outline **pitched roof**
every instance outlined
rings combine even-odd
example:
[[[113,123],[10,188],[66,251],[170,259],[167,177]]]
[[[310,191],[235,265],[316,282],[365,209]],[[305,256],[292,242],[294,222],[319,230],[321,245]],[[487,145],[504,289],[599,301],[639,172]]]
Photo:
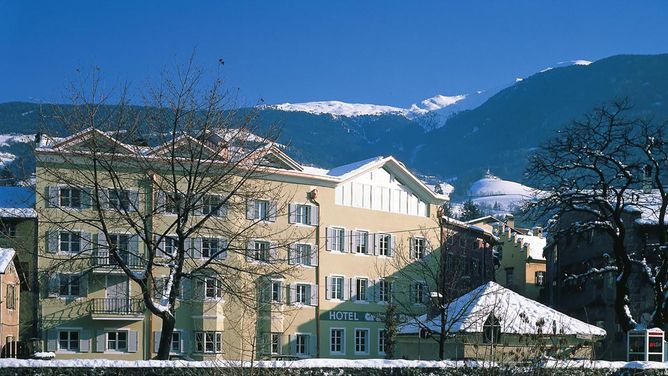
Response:
[[[553,333],[567,335],[605,336],[606,331],[596,326],[585,323],[512,291],[494,282],[489,282],[454,300],[448,305],[446,315],[447,319],[446,328],[449,327],[451,333],[481,333],[485,322],[491,313],[499,320],[502,333],[521,334],[538,334],[539,330],[543,333],[548,335]],[[440,332],[440,315],[431,320],[427,320],[427,316],[423,315],[415,321],[408,323],[401,328],[400,334],[417,334],[421,328],[425,327],[436,332]]]
[[[4,274],[6,272],[7,268],[12,261],[15,255],[15,253],[14,249],[10,248],[0,248],[0,274]]]
[[[35,193],[34,188],[30,187],[0,186],[0,218],[36,218],[35,203]]]

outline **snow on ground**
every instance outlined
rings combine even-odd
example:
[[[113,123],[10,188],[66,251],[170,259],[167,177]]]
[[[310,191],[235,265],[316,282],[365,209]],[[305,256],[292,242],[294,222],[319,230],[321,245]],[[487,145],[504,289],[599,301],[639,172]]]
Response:
[[[502,211],[511,211],[519,206],[524,201],[533,197],[534,193],[532,188],[513,181],[503,180],[487,172],[484,178],[473,183],[469,189],[468,194],[472,201],[482,207],[488,208],[492,208],[498,204],[498,208]]]
[[[69,368],[99,368],[103,367],[120,368],[229,368],[242,366],[264,368],[331,368],[335,369],[348,368],[367,368],[371,369],[390,368],[471,368],[485,367],[490,368],[498,365],[492,362],[472,361],[457,361],[447,360],[441,361],[407,360],[367,359],[357,360],[335,359],[309,359],[293,361],[258,361],[253,363],[233,361],[187,361],[177,360],[165,361],[153,360],[127,361],[100,359],[53,360],[29,360],[5,358],[0,360],[0,368],[52,368],[56,367]],[[576,360],[558,361],[551,360],[542,362],[541,367],[548,368],[565,368],[569,369],[586,368],[606,369],[615,370],[624,368],[629,369],[668,369],[668,363],[635,361],[631,362],[619,361],[600,361]]]
[[[410,106],[409,112],[417,114],[421,114],[426,113],[432,111],[436,111],[455,104],[460,101],[465,99],[468,95],[458,95],[452,96],[436,95],[436,96],[423,100],[418,104],[414,104]]]
[[[405,116],[409,113],[407,109],[383,105],[353,103],[349,103],[338,101],[315,101],[317,102],[295,103],[286,103],[268,106],[272,108],[285,111],[300,112],[305,112],[315,114],[330,114],[334,116],[345,116],[352,117],[368,115],[396,114]]]

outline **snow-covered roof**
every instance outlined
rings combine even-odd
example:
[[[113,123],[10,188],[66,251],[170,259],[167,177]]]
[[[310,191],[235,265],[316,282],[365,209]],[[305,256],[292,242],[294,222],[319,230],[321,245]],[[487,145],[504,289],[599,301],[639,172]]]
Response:
[[[499,321],[501,333],[518,334],[538,334],[539,330],[547,335],[552,334],[594,336],[605,336],[606,331],[598,327],[583,322],[521,295],[494,282],[489,282],[452,301],[448,306],[446,314],[448,322],[446,326],[450,328],[450,333],[481,333],[485,322],[492,313]],[[417,334],[421,328],[425,326],[435,332],[440,332],[440,314],[428,321],[427,316],[423,315],[415,321],[407,323],[400,330],[400,334]]]
[[[35,193],[34,188],[29,187],[0,186],[0,218],[36,218],[35,203]]]
[[[6,272],[7,268],[12,261],[15,255],[15,253],[14,249],[10,248],[0,248],[0,274],[4,274]]]
[[[464,222],[451,217],[445,216],[441,216],[444,223],[456,226],[486,235],[495,240],[498,240],[498,237],[491,232],[481,227]]]
[[[545,260],[543,255],[543,251],[547,243],[547,239],[544,237],[532,235],[525,235],[518,233],[513,233],[513,240],[521,246],[527,248],[527,257],[530,257],[535,260]]]
[[[634,190],[629,193],[629,201],[635,203],[626,205],[623,209],[627,212],[640,214],[639,218],[635,220],[636,223],[642,225],[654,225],[658,224],[659,214],[659,207],[661,203],[661,196],[658,190],[654,189],[649,193]],[[668,222],[668,212],[664,217],[665,221]]]

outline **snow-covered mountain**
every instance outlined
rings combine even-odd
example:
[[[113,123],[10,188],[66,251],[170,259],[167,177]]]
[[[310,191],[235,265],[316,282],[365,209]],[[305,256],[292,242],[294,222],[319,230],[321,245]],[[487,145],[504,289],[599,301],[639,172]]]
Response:
[[[474,182],[469,189],[468,195],[472,201],[487,210],[503,212],[512,211],[520,206],[522,202],[532,197],[535,193],[532,188],[513,181],[504,180],[487,172],[483,178]]]

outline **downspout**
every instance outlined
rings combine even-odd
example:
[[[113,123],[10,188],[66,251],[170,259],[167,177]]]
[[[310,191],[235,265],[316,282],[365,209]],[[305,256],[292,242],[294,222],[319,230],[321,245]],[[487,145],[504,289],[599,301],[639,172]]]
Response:
[[[153,199],[153,184],[155,180],[154,174],[149,174],[149,178],[145,184],[146,197],[145,202],[145,209],[151,214],[148,225],[154,234],[153,223],[154,204]],[[148,312],[147,320],[145,320],[144,336],[147,340],[144,341],[144,359],[149,360],[151,359],[151,350],[154,346],[152,332],[152,313],[147,310]],[[147,248],[146,245],[144,245],[146,252]]]
[[[308,198],[318,209],[317,222],[315,232],[315,246],[317,254],[317,264],[315,267],[315,277],[317,289],[319,290],[321,285],[320,282],[320,266],[321,262],[320,257],[320,239],[321,217],[320,204],[317,200],[317,189],[313,189],[308,192]],[[320,299],[320,291],[318,291],[318,301],[315,307],[316,336],[316,357],[320,359]]]

